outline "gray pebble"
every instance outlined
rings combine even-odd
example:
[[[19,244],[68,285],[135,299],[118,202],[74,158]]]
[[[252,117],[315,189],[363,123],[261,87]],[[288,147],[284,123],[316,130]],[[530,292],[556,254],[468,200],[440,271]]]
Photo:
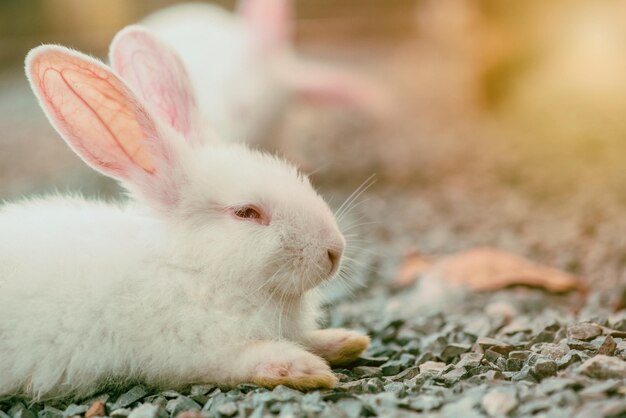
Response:
[[[118,398],[114,404],[112,409],[124,408],[145,397],[148,393],[145,387],[141,385],[137,385],[132,388],[127,392],[123,394]]]
[[[481,400],[481,405],[490,417],[509,415],[517,406],[518,402],[515,390],[514,388],[495,388],[490,390],[487,394],[485,394]]]
[[[585,361],[580,367],[581,373],[595,379],[626,378],[626,362],[620,359],[603,355],[598,355]]]
[[[88,410],[89,406],[87,405],[81,405],[71,404],[64,410],[63,415],[65,418],[83,414]],[[14,416],[10,413],[8,413],[14,417],[15,418],[19,418],[16,416]]]
[[[51,406],[45,406],[42,410],[37,413],[38,418],[62,418],[63,416],[63,411],[60,410]]]
[[[444,349],[441,354],[441,359],[447,362],[452,360],[458,356],[469,351],[471,348],[471,344],[448,344]]]
[[[530,352],[525,350],[521,351],[511,351],[508,356],[511,359],[519,359],[523,361],[527,359],[528,359]]]
[[[145,403],[134,409],[128,416],[128,418],[168,418],[169,416],[164,408],[156,405]]]
[[[483,358],[483,354],[479,353],[465,353],[460,355],[460,359],[455,366],[460,367],[464,367],[468,369],[479,367]]]
[[[126,408],[120,408],[113,410],[110,414],[111,417],[114,418],[126,418],[131,412],[131,410]]]
[[[569,339],[573,339],[577,340],[588,341],[593,339],[602,334],[602,329],[599,325],[592,323],[580,323],[571,326],[567,328],[567,334]]]
[[[230,417],[235,415],[238,411],[237,405],[233,402],[226,402],[218,407],[217,410],[222,416]]]
[[[380,370],[383,376],[391,376],[395,375],[401,371],[403,367],[402,363],[398,361],[394,360],[395,361],[390,361],[381,366]]]
[[[350,418],[356,418],[360,417],[363,410],[363,404],[361,400],[355,399],[343,399],[336,403],[336,405],[340,410],[344,411],[346,415]]]
[[[190,410],[200,410],[201,406],[191,399],[185,396],[179,396],[178,398],[169,400],[165,408],[173,417],[177,416],[180,412]]]
[[[609,335],[604,338],[604,340],[598,349],[597,353],[602,355],[613,356],[615,353],[617,346],[617,344],[613,338]]]
[[[537,360],[532,369],[532,374],[539,380],[548,377],[556,376],[557,370],[558,369],[557,364],[554,360],[549,359],[545,358],[542,358]]]

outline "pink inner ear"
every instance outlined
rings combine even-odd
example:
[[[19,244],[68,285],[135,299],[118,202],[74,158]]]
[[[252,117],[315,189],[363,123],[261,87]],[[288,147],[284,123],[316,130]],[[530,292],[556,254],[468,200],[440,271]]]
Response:
[[[240,9],[240,13],[246,20],[257,32],[261,36],[262,40],[271,45],[281,44],[289,40],[292,30],[293,13],[291,0],[243,0]]]
[[[138,167],[152,175],[155,171],[145,140],[156,138],[156,130],[149,118],[137,104],[124,86],[109,72],[103,67],[75,56],[49,48],[33,58],[30,64],[33,86],[40,92],[39,96],[50,115],[53,123],[76,152],[95,168],[119,178],[126,179],[132,167]]]
[[[189,140],[193,140],[192,135],[195,129],[196,101],[191,84],[183,64],[177,55],[166,46],[157,41],[153,36],[141,29],[132,29],[122,33],[114,42],[111,53],[112,64],[120,76],[148,103],[154,106],[160,117]]]

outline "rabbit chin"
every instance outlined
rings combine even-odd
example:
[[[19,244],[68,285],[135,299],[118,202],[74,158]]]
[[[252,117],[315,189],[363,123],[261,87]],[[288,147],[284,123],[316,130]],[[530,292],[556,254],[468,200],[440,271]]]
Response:
[[[275,265],[272,272],[270,272],[269,278],[271,285],[275,292],[294,297],[298,297],[315,288],[326,281],[332,280],[336,272],[332,269],[332,265],[327,258],[325,253],[314,259],[300,255],[284,261],[279,265]]]

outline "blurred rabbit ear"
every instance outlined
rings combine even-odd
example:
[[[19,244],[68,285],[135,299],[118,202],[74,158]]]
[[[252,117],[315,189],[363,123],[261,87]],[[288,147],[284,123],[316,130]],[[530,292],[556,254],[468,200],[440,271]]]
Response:
[[[171,177],[165,171],[172,166],[172,153],[162,140],[157,124],[126,85],[102,63],[90,57],[63,47],[43,45],[30,51],[26,59],[26,72],[32,88],[51,123],[76,153],[90,166],[106,175],[125,181],[139,188],[143,194],[159,201],[170,203],[174,201],[170,188],[161,180]]]
[[[387,117],[392,109],[391,99],[387,91],[382,84],[375,80],[346,69],[315,63],[307,63],[294,60],[280,67],[280,78],[301,98],[317,103],[332,104],[353,107],[377,117]]]
[[[190,79],[184,66],[178,54],[148,31],[138,26],[129,26],[118,33],[112,41],[109,52],[111,65],[121,78],[126,81],[137,94],[156,111],[158,116],[186,138],[191,144],[200,140],[200,118],[196,99]]]
[[[264,45],[270,47],[283,45],[289,41],[292,32],[293,18],[293,9],[292,0],[240,0],[238,7],[240,14],[255,31]]]

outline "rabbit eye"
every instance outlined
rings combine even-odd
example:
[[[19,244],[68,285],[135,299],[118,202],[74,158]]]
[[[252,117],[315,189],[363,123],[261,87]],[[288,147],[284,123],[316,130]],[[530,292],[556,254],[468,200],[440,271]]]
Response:
[[[269,225],[269,220],[262,210],[257,207],[253,206],[243,206],[241,207],[232,208],[232,213],[235,217],[239,219],[252,221],[258,223],[262,225]]]

